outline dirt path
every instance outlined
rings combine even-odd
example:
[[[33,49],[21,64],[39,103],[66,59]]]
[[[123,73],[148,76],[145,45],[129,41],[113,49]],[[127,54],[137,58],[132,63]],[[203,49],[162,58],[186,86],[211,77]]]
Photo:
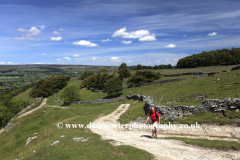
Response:
[[[24,113],[17,117],[18,118],[25,116],[26,116],[37,110],[41,108],[45,105],[46,105],[47,98],[44,98],[44,99],[41,105],[40,106],[29,111]]]
[[[213,149],[209,149],[185,144],[179,141],[174,140],[156,139],[150,139],[151,129],[146,130],[142,130],[136,129],[130,131],[130,130],[114,128],[108,128],[107,130],[99,128],[91,128],[91,131],[97,134],[101,135],[102,139],[111,139],[117,141],[112,144],[119,145],[128,145],[145,150],[155,155],[158,160],[178,160],[182,159],[186,160],[190,159],[213,160],[213,159],[217,160],[236,159],[240,160],[240,152],[236,151],[221,151]],[[216,126],[210,130],[210,126],[205,126],[197,130],[197,131],[193,129],[186,131],[182,129],[177,129],[174,131],[169,130],[163,131],[159,129],[158,137],[173,136],[178,136],[184,134],[184,137],[199,138],[220,139],[224,135],[225,140],[229,139],[236,136],[229,134],[234,131],[233,135],[234,134],[240,133],[239,127],[222,127]],[[120,124],[117,120],[120,116],[123,113],[129,108],[130,104],[121,104],[115,111],[108,115],[99,118],[93,122],[92,121],[92,125],[101,124]],[[234,140],[238,140],[237,136]]]

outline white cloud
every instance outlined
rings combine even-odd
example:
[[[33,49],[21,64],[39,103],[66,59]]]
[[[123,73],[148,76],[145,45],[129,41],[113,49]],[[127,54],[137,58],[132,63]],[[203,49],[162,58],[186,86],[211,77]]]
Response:
[[[46,26],[42,25],[41,25],[38,27],[42,30],[46,28]]]
[[[31,38],[27,37],[15,37],[12,39],[17,40],[30,40],[41,41],[42,39]]]
[[[119,59],[119,57],[111,57],[112,61],[113,60]]]
[[[173,44],[170,44],[164,47],[169,48],[175,48],[177,46]]]
[[[46,55],[46,53],[42,53],[41,55]]]
[[[160,60],[157,60],[159,61],[155,61],[158,63],[160,63]]]
[[[57,31],[54,31],[51,33],[56,34],[61,34]]]
[[[60,37],[51,37],[50,40],[54,41],[58,41],[62,40],[62,37],[58,36]]]
[[[155,35],[156,34],[151,34],[153,35],[150,35],[140,38],[139,41],[155,41],[156,40]]]
[[[130,63],[133,61],[126,61]]]
[[[174,59],[176,61],[179,59]]]
[[[135,31],[128,33],[130,32],[126,32],[126,28],[126,27],[119,30],[116,31],[112,36],[112,37],[116,37],[129,38],[141,38],[146,36],[150,34],[151,33],[147,30],[141,30]]]
[[[127,44],[129,44],[133,41],[127,41],[123,40],[122,43]]]
[[[77,54],[72,55],[75,57],[79,57],[81,55]]]
[[[69,57],[63,57],[63,59],[67,60],[71,60],[71,58]]]
[[[77,60],[75,61],[79,62],[81,61]]]
[[[0,62],[0,64],[5,64],[5,62]]]
[[[31,36],[35,36],[41,34],[41,31],[37,29],[38,28],[34,26],[29,29],[27,34],[25,35],[29,37]]]
[[[136,38],[140,39],[138,40],[141,41],[154,41],[156,40],[155,35],[155,34],[150,35],[150,32],[147,30],[141,30],[130,32],[126,32],[126,27],[121,29],[120,29],[115,32],[114,33],[112,36],[113,37],[131,38],[135,39]]]
[[[107,39],[105,40],[100,40],[103,42],[111,41],[113,40]]]
[[[57,61],[61,61],[63,59],[56,59]]]
[[[167,59],[166,59],[167,61],[169,60]]]
[[[187,37],[185,34],[183,37]]]
[[[26,32],[29,31],[24,28],[18,28],[17,30],[21,32]]]
[[[67,29],[60,28],[59,30],[62,31],[66,31]]]
[[[215,32],[211,33],[209,33],[208,36],[216,36],[218,34]]]
[[[68,41],[63,41],[66,42]]]
[[[97,60],[98,58],[97,57],[93,57],[92,60]]]
[[[76,45],[89,47],[98,47],[98,45],[94,43],[92,43],[89,41],[81,40],[79,41],[74,42],[71,44]]]
[[[31,27],[29,30],[27,30],[24,28],[18,28],[17,30],[21,32],[29,32],[25,35],[22,36],[25,36],[30,37],[31,36],[35,36],[41,34],[41,31],[39,29],[38,30],[36,26]],[[22,37],[22,38],[26,38],[27,39],[26,37]]]
[[[12,62],[8,62],[8,64],[14,64]]]

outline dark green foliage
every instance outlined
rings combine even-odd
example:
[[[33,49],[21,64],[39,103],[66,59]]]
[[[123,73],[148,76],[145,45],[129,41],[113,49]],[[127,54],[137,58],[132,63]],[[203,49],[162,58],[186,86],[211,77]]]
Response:
[[[26,101],[20,100],[22,99],[7,99],[5,100],[4,100],[0,106],[0,128],[5,126],[12,117],[27,106],[30,104]]]
[[[46,80],[41,80],[37,81],[30,94],[31,97],[47,97],[54,94],[56,92],[57,92],[66,86],[67,86],[67,82],[69,79],[69,77],[68,76],[64,76],[60,75],[60,76],[51,77]]]
[[[226,65],[231,65],[240,64],[240,48],[232,48],[231,50],[229,49],[215,50],[207,52],[205,51],[201,53],[197,54],[194,54],[190,56],[188,56],[179,60],[176,66],[178,68],[188,68],[203,67],[207,66]]]
[[[133,67],[129,67],[133,70],[137,70],[148,69],[170,69],[174,68],[171,64],[165,65],[164,64],[158,65],[153,66],[155,67],[149,66],[143,66],[140,64],[139,64],[135,67],[131,66]]]
[[[131,74],[128,69],[126,63],[123,63],[119,66],[117,74],[118,72],[119,76],[120,79],[127,78],[131,77]]]
[[[101,72],[107,72],[109,71],[105,68],[104,68],[99,71]]]
[[[122,85],[122,81],[121,79],[117,77],[114,77],[108,80],[104,83],[103,92],[107,93],[108,94],[108,98],[110,98],[119,97],[122,93],[123,88]]]
[[[86,71],[88,72],[84,72],[82,75],[81,74],[79,78],[80,80],[84,80],[84,79],[89,77],[90,76],[94,74],[94,72],[92,71]]]
[[[124,68],[118,71],[119,77],[120,79],[127,78],[131,77],[131,74],[127,68]]]
[[[62,100],[63,98],[65,102],[78,101],[82,100],[81,99],[79,93],[79,88],[77,88],[74,86],[67,86],[63,91],[62,95],[61,96]]]
[[[105,74],[107,73],[103,74],[103,73],[99,71],[97,74],[94,74],[87,78],[82,81],[80,88],[83,88],[87,86],[91,87],[95,89],[100,90],[103,88],[103,84],[108,80],[113,77],[113,75]]]
[[[136,71],[136,73],[127,81],[128,85],[136,85],[144,83],[151,82],[160,78],[160,72],[154,73],[156,72],[150,71]]]

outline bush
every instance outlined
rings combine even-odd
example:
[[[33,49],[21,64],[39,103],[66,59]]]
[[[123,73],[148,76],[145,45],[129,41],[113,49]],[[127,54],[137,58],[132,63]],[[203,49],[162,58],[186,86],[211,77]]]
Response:
[[[67,82],[69,79],[69,77],[68,76],[64,76],[60,75],[60,76],[51,77],[46,80],[41,80],[37,81],[30,94],[31,97],[47,97],[54,94],[56,92],[57,92],[62,89],[66,86],[67,86]]]
[[[136,71],[136,72],[129,80],[128,78],[127,84],[130,85],[136,85],[144,83],[153,82],[151,81],[158,80],[160,77],[160,72],[154,73],[156,72],[150,71]]]
[[[61,96],[62,100],[63,98],[65,102],[78,101],[82,100],[81,99],[79,93],[79,89],[74,86],[67,86],[63,91],[62,95]]]
[[[94,74],[94,72],[90,71],[85,71],[81,76],[80,74],[79,80],[83,80]]]
[[[103,92],[106,93],[107,93],[108,97],[111,98],[117,97],[121,95],[122,93],[123,88],[122,85],[122,81],[121,79],[117,77],[114,77],[108,80],[104,83]]]
[[[119,74],[119,78],[121,79],[131,77],[131,74],[128,69],[126,63],[123,63],[119,66],[117,74],[118,73]]]
[[[99,71],[97,74],[94,74],[87,78],[83,80],[80,86],[80,88],[83,88],[87,86],[91,87],[98,90],[102,90],[103,86],[105,82],[113,77],[113,75],[105,74],[107,73],[103,74],[103,73]]]

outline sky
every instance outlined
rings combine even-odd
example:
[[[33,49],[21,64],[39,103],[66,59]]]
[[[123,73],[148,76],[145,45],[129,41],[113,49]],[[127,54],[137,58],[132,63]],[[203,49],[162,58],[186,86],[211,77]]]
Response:
[[[140,64],[148,66],[167,64],[176,65],[178,60],[187,56],[207,51],[233,47],[240,48],[240,0],[234,0],[160,0],[60,0],[0,0],[0,65],[31,64],[65,64],[88,65],[118,66],[123,62],[130,66]]]

